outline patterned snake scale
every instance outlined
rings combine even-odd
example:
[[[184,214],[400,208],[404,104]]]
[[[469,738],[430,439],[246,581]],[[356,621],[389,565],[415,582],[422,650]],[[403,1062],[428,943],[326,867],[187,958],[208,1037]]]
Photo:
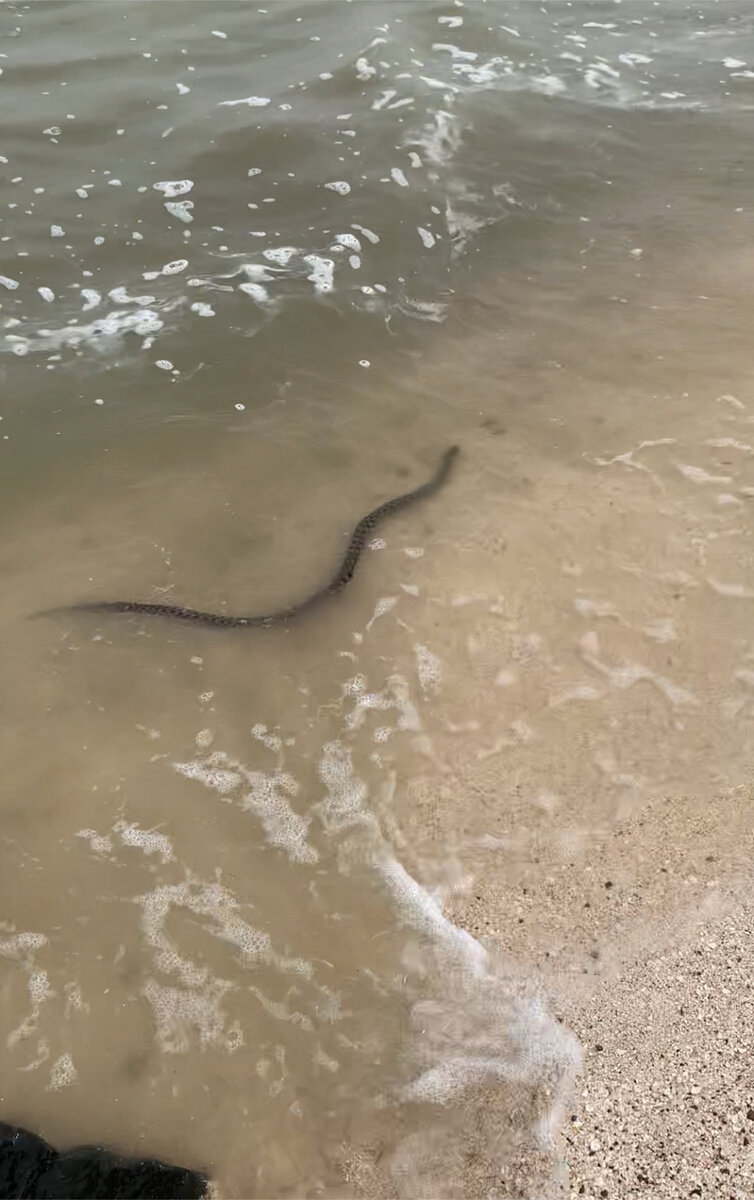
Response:
[[[411,491],[387,501],[363,517],[355,527],[344,555],[331,581],[298,604],[267,615],[237,616],[211,613],[182,606],[138,601],[97,601],[47,611],[51,613],[64,611],[109,612],[158,616],[193,622],[216,627],[234,628],[245,627],[269,627],[287,622],[311,607],[322,599],[339,591],[351,580],[368,539],[383,519],[436,492],[446,481],[459,448],[453,445],[445,453],[435,473],[428,481]]]

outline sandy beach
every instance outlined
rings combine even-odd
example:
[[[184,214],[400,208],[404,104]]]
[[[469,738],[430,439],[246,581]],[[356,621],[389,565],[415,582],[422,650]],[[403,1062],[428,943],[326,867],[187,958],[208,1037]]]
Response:
[[[686,910],[687,928],[679,930],[678,944],[643,955],[596,990],[590,1000],[573,1009],[571,1020],[586,1048],[584,1067],[564,1135],[564,1155],[571,1172],[571,1196],[626,1197],[644,1194],[669,1199],[684,1196],[719,1197],[742,1200],[754,1192],[754,1082],[752,1074],[754,999],[752,992],[752,903],[708,880],[706,894],[698,894]]]

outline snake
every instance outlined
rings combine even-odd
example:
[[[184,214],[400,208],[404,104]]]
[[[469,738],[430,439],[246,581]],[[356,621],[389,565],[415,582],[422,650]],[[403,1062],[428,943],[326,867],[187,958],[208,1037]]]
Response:
[[[168,618],[210,626],[228,628],[255,627],[270,627],[283,624],[297,617],[320,601],[339,592],[351,581],[368,540],[384,519],[434,493],[445,484],[460,447],[454,445],[446,450],[435,472],[429,480],[412,490],[386,501],[365,515],[354,528],[344,554],[335,573],[328,583],[297,604],[263,615],[231,615],[214,613],[183,606],[139,601],[96,601],[76,604],[63,609],[47,610],[44,615],[62,612],[84,612],[134,614]]]

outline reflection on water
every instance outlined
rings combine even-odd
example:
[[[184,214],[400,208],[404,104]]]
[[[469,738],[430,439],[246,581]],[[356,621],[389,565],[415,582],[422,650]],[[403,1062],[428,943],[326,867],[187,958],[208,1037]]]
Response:
[[[747,609],[754,592],[747,509],[754,493],[747,259],[751,220],[739,200],[747,169],[736,156],[747,21],[731,8],[682,18],[670,5],[641,20],[611,6],[343,6],[101,5],[102,27],[90,28],[80,4],[3,12],[11,36],[3,84],[16,99],[6,155],[18,197],[6,213],[3,487],[2,912],[3,1115],[62,1144],[91,1139],[207,1169],[224,1195],[543,1196],[560,1186],[555,1137],[580,1049],[533,977],[516,909],[504,927],[491,921],[476,881],[492,877],[503,890],[561,860],[579,878],[601,833],[652,797],[735,785],[751,752],[754,663]],[[229,612],[268,611],[295,601],[326,581],[357,518],[429,476],[445,446],[458,441],[463,453],[446,488],[382,526],[347,590],[283,629],[215,630],[88,613],[29,621],[35,610],[81,600],[130,597]]]

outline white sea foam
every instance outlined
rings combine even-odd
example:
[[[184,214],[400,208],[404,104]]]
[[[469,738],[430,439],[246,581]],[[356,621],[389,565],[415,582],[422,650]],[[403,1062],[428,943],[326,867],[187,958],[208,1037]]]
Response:
[[[167,200],[164,206],[167,211],[181,221],[187,224],[191,223],[194,219],[192,211],[195,204],[191,200],[173,201]]]
[[[243,811],[252,813],[260,820],[267,842],[272,846],[283,851],[293,863],[315,863],[318,858],[317,852],[307,841],[311,817],[301,815],[293,808],[290,798],[296,797],[299,789],[295,777],[282,770],[267,772],[251,769],[227,757],[222,751],[216,751],[207,760],[190,763],[173,763],[174,768],[185,777],[199,781],[231,802],[235,799]],[[270,749],[278,750],[282,749],[282,740],[277,735],[268,735],[263,725],[256,725],[252,731],[255,737]]]
[[[409,980],[421,979],[422,998],[413,1005],[411,1025],[416,1034],[405,1042],[402,1061],[413,1070],[411,1079],[396,1090],[400,1101],[430,1103],[439,1107],[457,1105],[466,1093],[510,1082],[534,1086],[547,1079],[553,1102],[534,1133],[544,1140],[556,1125],[566,1086],[579,1061],[578,1045],[533,997],[509,985],[496,963],[494,970],[482,943],[447,919],[440,900],[401,864],[374,815],[367,786],[356,773],[350,748],[336,740],[324,746],[318,769],[326,794],[315,810],[329,835],[338,838],[340,868],[359,879],[377,881],[390,899],[396,918],[410,936],[404,951],[404,987],[410,987]],[[362,677],[349,680],[346,694],[370,706],[373,700]],[[384,1104],[393,1104],[395,1097],[384,1096]],[[408,1156],[416,1157],[413,1144]]]
[[[237,1050],[243,1043],[243,1034],[237,1022],[229,1022],[222,1003],[234,986],[230,981],[214,974],[205,962],[196,962],[182,955],[175,942],[166,932],[166,923],[174,909],[178,915],[182,910],[206,920],[206,931],[237,950],[241,967],[248,968],[262,962],[285,973],[305,977],[312,971],[306,960],[287,958],[276,953],[268,934],[249,925],[240,915],[238,902],[230,891],[217,882],[204,882],[191,877],[179,884],[161,885],[135,899],[141,911],[141,928],[154,957],[155,967],[165,975],[174,977],[175,982],[167,985],[154,978],[147,980],[143,992],[152,1009],[158,1042],[165,1053],[187,1052],[196,1038],[200,1046],[217,1045],[229,1052]]]
[[[237,99],[230,99],[218,102],[220,107],[235,107],[239,106],[260,107],[265,107],[271,103],[270,97],[264,97],[254,95],[243,98]]]
[[[262,284],[250,282],[245,282],[238,285],[240,290],[247,294],[259,304],[264,304],[268,302],[270,298],[269,293]]]
[[[113,343],[130,333],[148,339],[164,328],[164,318],[155,309],[141,308],[135,311],[113,310],[87,324],[69,324],[57,327],[51,326],[34,329],[25,334],[20,333],[6,334],[5,339],[12,352],[18,355],[25,355],[31,352],[43,353],[52,350],[71,349],[75,350],[83,346],[95,349],[101,353],[109,353]]]
[[[57,1091],[70,1086],[78,1080],[78,1073],[70,1053],[64,1053],[56,1060],[51,1069],[47,1091]]]
[[[100,856],[106,856],[112,853],[113,849],[113,841],[111,835],[101,835],[95,830],[87,828],[76,832],[75,836],[88,841],[91,851]]]
[[[238,769],[229,769],[226,765],[227,759],[223,754],[218,753],[205,760],[193,762],[174,762],[174,769],[187,778],[203,783],[207,787],[217,792],[222,796],[227,796],[242,784],[244,778]]]
[[[287,266],[290,261],[295,256],[301,252],[294,247],[290,246],[265,248],[262,252],[263,257],[276,264],[283,267]]]
[[[153,184],[153,188],[163,193],[164,196],[169,199],[186,194],[192,190],[194,186],[194,181],[187,179],[174,181],[159,181]]]
[[[137,823],[126,823],[122,821],[118,821],[113,828],[124,845],[141,849],[146,856],[154,854],[159,855],[163,864],[174,860],[173,846],[170,840],[165,834],[148,830],[142,830]]]
[[[314,285],[314,289],[317,294],[325,294],[333,291],[334,283],[334,260],[311,254],[303,256],[303,261],[312,269],[307,277]]]
[[[242,800],[241,805],[245,810],[253,812],[260,820],[269,843],[285,852],[291,861],[313,863],[318,860],[317,852],[306,842],[311,818],[301,816],[292,807],[285,795],[295,796],[299,788],[292,776],[280,771],[272,775],[252,771],[244,773],[251,790]]]
[[[416,660],[418,678],[423,691],[431,693],[437,690],[442,680],[442,666],[440,658],[423,645],[418,643],[413,647]]]
[[[29,931],[25,931],[0,939],[0,956],[29,965],[33,962],[34,953],[48,944],[48,938],[43,934]]]

